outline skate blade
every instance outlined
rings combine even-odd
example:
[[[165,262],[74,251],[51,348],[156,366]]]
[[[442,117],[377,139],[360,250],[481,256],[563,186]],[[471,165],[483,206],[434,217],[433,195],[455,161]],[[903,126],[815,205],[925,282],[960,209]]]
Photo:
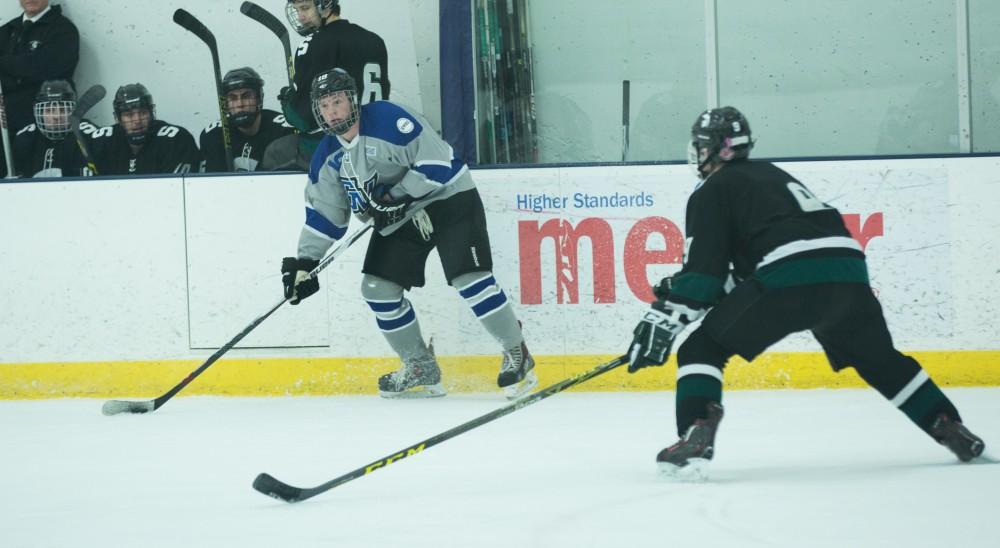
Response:
[[[379,391],[379,395],[384,398],[391,399],[420,399],[441,397],[445,396],[447,392],[440,383],[432,385],[427,385],[417,386],[402,392],[393,392]]]
[[[678,466],[671,463],[661,462],[657,463],[662,476],[674,481],[693,483],[697,483],[706,482],[709,477],[709,468],[710,460],[701,458],[691,458],[686,466]]]
[[[538,378],[534,371],[535,370],[530,370],[520,382],[504,387],[502,387],[505,397],[509,400],[515,400],[527,393],[538,384]]]

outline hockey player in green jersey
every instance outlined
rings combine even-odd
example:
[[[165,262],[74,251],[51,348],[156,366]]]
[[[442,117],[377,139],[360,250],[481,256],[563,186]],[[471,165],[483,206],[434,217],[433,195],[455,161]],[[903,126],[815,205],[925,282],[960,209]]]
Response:
[[[693,124],[688,160],[701,179],[687,203],[685,257],[681,271],[653,287],[655,299],[633,331],[629,371],[665,364],[675,339],[689,323],[705,316],[677,351],[676,419],[679,441],[655,457],[662,471],[686,479],[703,479],[714,453],[715,433],[723,416],[722,397],[723,370],[728,359],[736,354],[749,361],[791,333],[809,330],[821,345],[834,371],[850,367],[931,437],[966,462],[982,454],[984,443],[964,426],[958,410],[914,359],[895,349],[880,306],[870,287],[864,253],[845,227],[839,212],[813,195],[800,181],[771,163],[747,159],[754,144],[748,122],[736,108],[724,107],[704,111]],[[723,289],[731,267],[737,285],[728,293]]]
[[[362,295],[374,313],[378,327],[403,363],[401,369],[379,378],[379,390],[383,397],[423,397],[444,395],[439,366],[422,337],[416,315],[404,291],[424,285],[424,268],[430,250],[437,249],[448,283],[460,293],[486,330],[500,343],[504,356],[496,382],[509,399],[517,398],[537,384],[534,365],[509,300],[492,273],[492,257],[483,204],[466,165],[455,157],[452,149],[421,116],[400,105],[383,100],[359,105],[356,84],[350,74],[339,68],[318,74],[311,87],[314,115],[325,134],[312,160],[306,192],[306,221],[299,240],[298,255],[283,261],[285,293],[293,305],[318,290],[318,281],[307,276],[334,241],[344,236],[352,215],[375,224],[363,267]]]

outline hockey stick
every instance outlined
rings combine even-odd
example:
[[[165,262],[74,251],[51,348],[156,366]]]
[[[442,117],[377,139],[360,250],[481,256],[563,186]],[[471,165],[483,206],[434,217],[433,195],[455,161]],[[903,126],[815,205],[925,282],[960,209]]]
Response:
[[[254,489],[266,495],[288,502],[299,502],[315,496],[353,480],[369,474],[396,462],[468,431],[549,397],[627,363],[629,356],[623,355],[611,361],[524,397],[508,405],[417,443],[353,471],[315,487],[309,488],[300,488],[289,485],[265,473],[259,474],[252,485]]]
[[[6,178],[11,179],[16,178],[12,149],[13,147],[9,133],[6,103],[3,93],[2,87],[0,87],[0,135],[2,139],[3,152],[7,170]]]
[[[272,307],[265,313],[253,321],[231,340],[216,351],[205,362],[169,391],[153,400],[137,401],[109,400],[102,407],[102,413],[109,416],[125,412],[134,414],[152,412],[159,408],[208,368],[285,303],[290,299],[283,299]],[[314,278],[354,243],[373,226],[369,221],[366,225],[340,241],[339,245],[310,272],[310,277]]]
[[[86,163],[87,167],[93,175],[98,175],[98,171],[89,151],[85,137],[80,127],[83,116],[94,106],[105,97],[106,91],[104,87],[100,85],[95,85],[90,88],[78,99],[76,107],[70,115],[69,120],[70,126],[82,155]]]
[[[222,78],[217,43],[213,34],[196,18],[184,9],[177,9],[174,13],[173,18],[174,22],[194,34],[206,44],[209,48],[212,58],[220,119],[220,123],[222,130],[226,163],[228,171],[234,171],[233,157],[231,147],[230,129],[225,110],[225,96],[222,90]]]
[[[622,135],[622,163],[627,162],[629,146],[630,112],[630,80],[622,80]]]
[[[283,47],[286,61],[286,66],[289,86],[294,86],[294,77],[295,73],[294,64],[294,59],[291,49],[288,30],[280,20],[268,11],[257,4],[249,1],[244,1],[239,10],[248,17],[260,23],[266,27],[279,38]]]

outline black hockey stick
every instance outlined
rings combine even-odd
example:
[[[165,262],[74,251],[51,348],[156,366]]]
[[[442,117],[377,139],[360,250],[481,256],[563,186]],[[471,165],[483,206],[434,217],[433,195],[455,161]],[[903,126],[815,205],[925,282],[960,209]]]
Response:
[[[102,414],[111,416],[121,413],[131,413],[135,414],[152,412],[159,408],[208,368],[284,304],[289,299],[283,299],[248,325],[238,334],[209,357],[205,362],[169,391],[153,400],[137,401],[109,400],[102,407]],[[314,278],[329,265],[373,226],[370,222],[350,235],[340,240],[339,245],[310,272],[310,276]]]
[[[13,145],[9,131],[8,124],[8,120],[6,102],[4,98],[2,87],[0,87],[0,140],[2,140],[3,153],[7,171],[6,178],[11,179],[16,178],[13,154]]]
[[[508,405],[448,430],[320,485],[312,488],[300,488],[289,485],[265,473],[259,474],[252,485],[254,489],[266,495],[288,502],[299,502],[318,495],[343,484],[371,473],[412,455],[487,423],[556,394],[627,363],[629,356],[623,355],[611,361],[524,397]]]
[[[104,87],[98,84],[93,86],[86,91],[77,101],[76,107],[70,115],[69,120],[70,126],[87,167],[90,171],[92,175],[98,175],[98,171],[89,150],[86,139],[80,127],[83,116],[100,101],[105,97],[106,91]]]
[[[222,78],[217,43],[213,34],[196,18],[184,9],[177,9],[174,13],[173,18],[174,22],[194,34],[209,47],[212,58],[220,119],[226,163],[228,171],[234,171],[233,157],[231,147],[230,129],[225,110],[225,96],[222,90]]]
[[[244,15],[260,23],[266,27],[279,38],[283,47],[286,63],[286,67],[288,79],[288,85],[293,87],[295,71],[288,30],[281,20],[259,5],[249,1],[244,1],[241,6],[240,10]]]

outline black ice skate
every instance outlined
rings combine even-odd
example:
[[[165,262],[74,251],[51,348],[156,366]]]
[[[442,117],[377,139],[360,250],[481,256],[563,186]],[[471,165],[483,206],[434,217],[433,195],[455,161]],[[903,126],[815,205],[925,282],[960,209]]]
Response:
[[[723,417],[723,408],[720,404],[712,402],[707,405],[707,418],[697,419],[688,429],[682,438],[675,444],[659,452],[656,458],[657,463],[662,473],[668,476],[684,481],[705,481],[708,477],[708,465],[714,454],[714,441],[717,429]]]
[[[934,439],[954,453],[960,461],[967,462],[982,455],[985,446],[983,440],[970,432],[960,421],[956,421],[942,412],[935,420],[931,427],[931,434]]]
[[[410,361],[403,361],[401,369],[381,376],[378,381],[380,396],[387,398],[421,398],[440,397],[446,395],[446,392],[441,384],[441,373],[432,350],[428,356]]]
[[[524,342],[519,345],[505,350],[501,367],[497,380],[498,386],[502,388],[507,399],[516,399],[536,386],[538,382],[534,369],[535,363]]]

